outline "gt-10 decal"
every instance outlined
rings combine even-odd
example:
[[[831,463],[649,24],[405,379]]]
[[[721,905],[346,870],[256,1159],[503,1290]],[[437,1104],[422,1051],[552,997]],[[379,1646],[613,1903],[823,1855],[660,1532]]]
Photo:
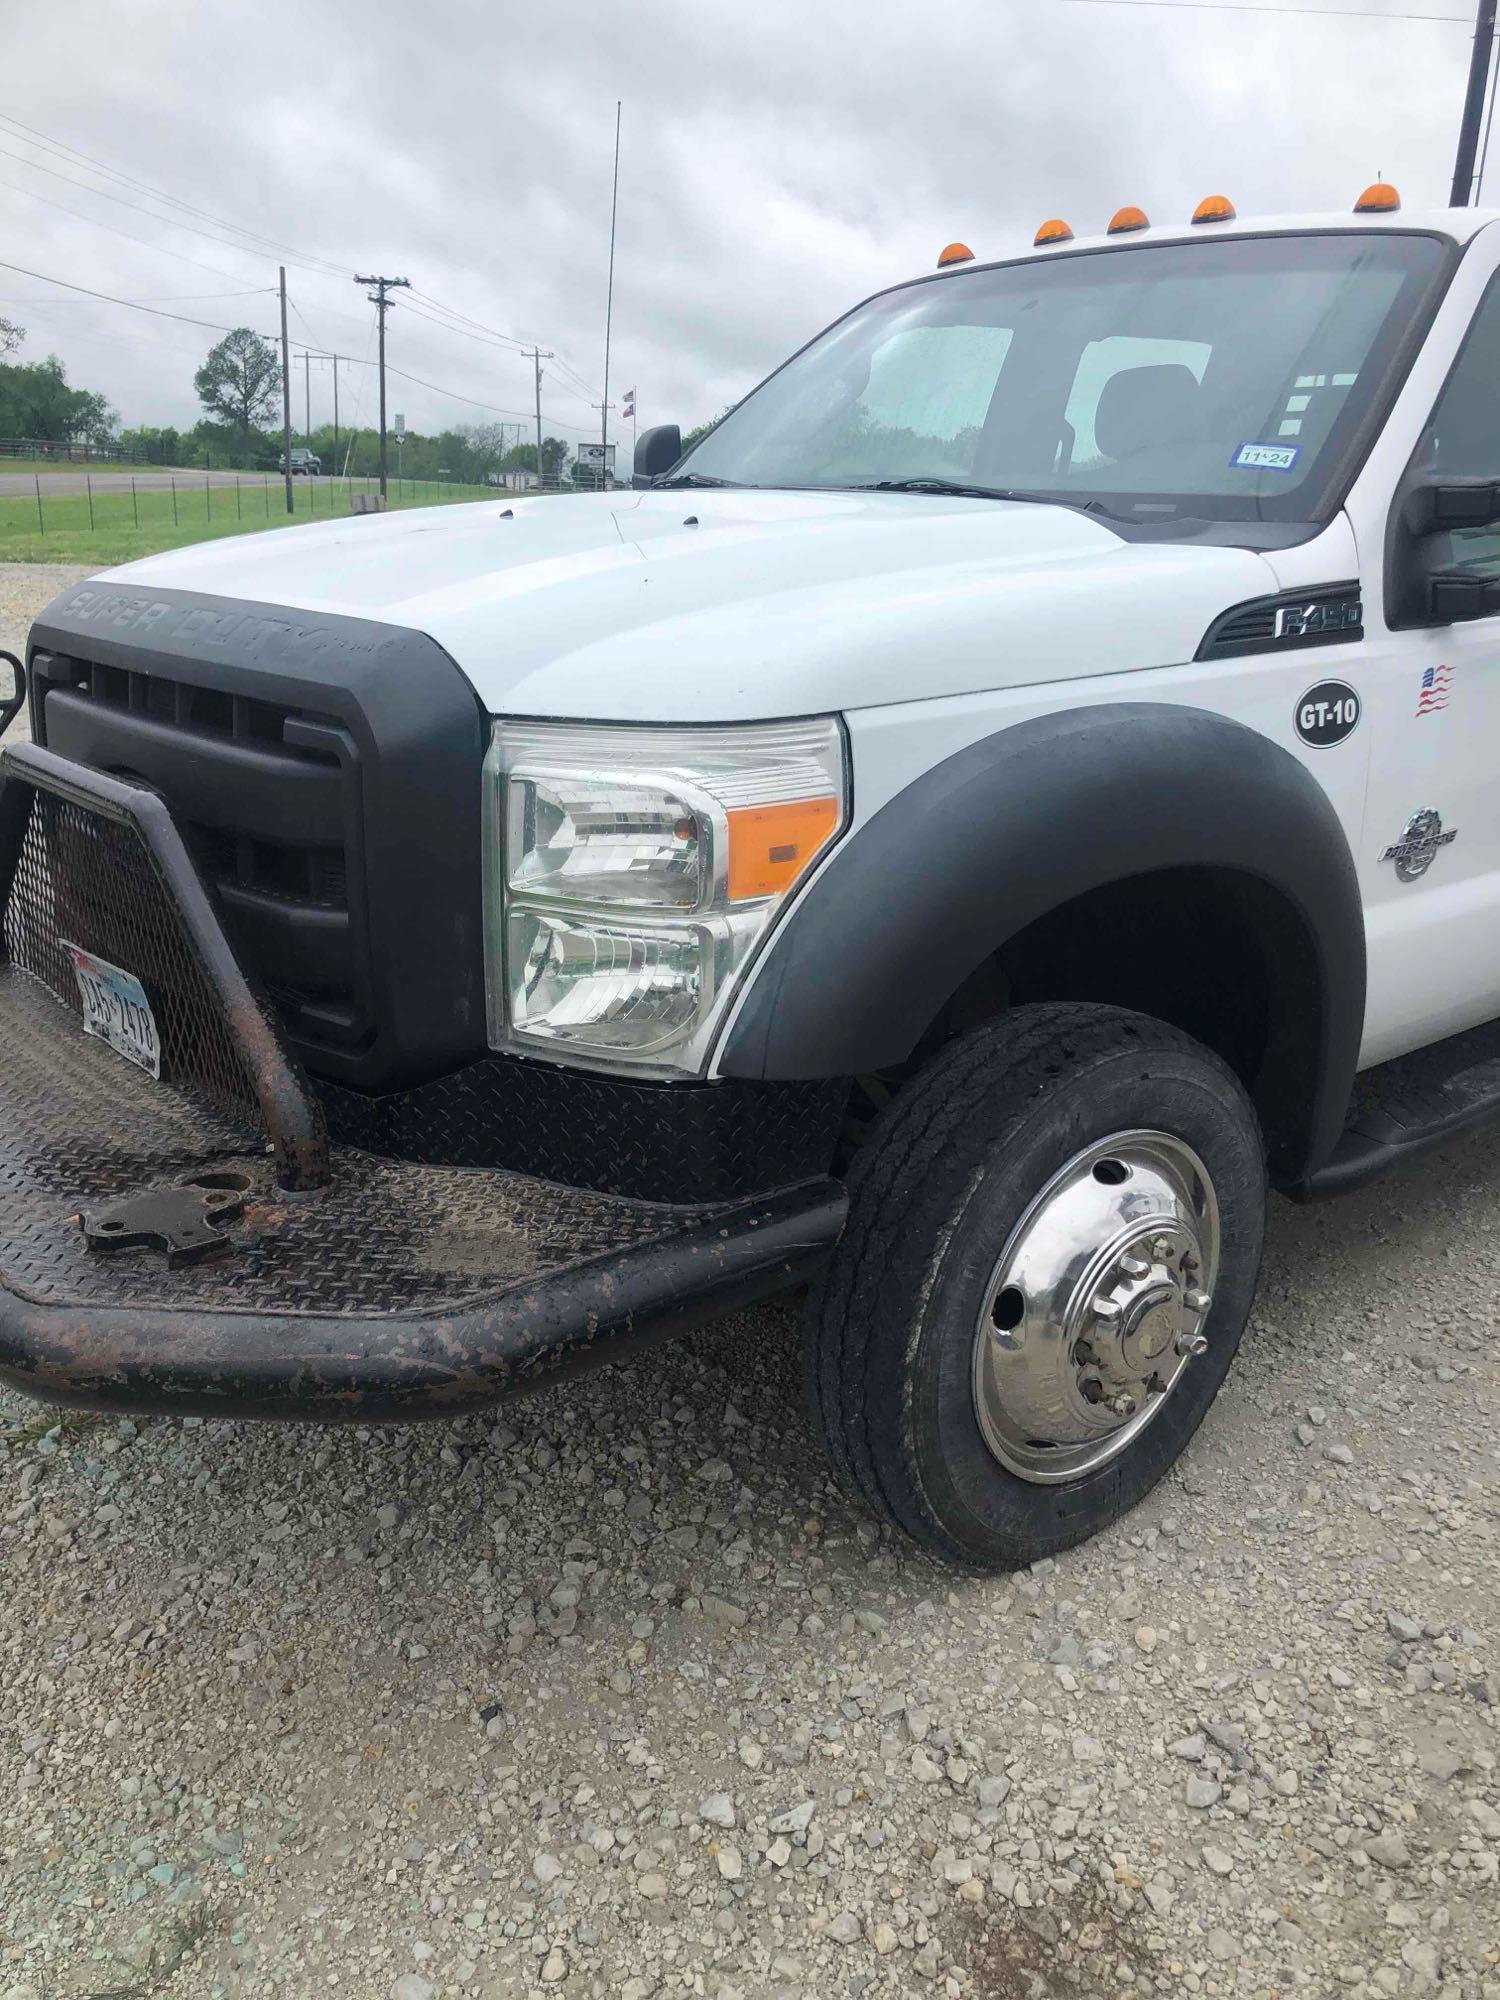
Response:
[[[1360,720],[1362,705],[1358,692],[1342,681],[1331,680],[1319,683],[1307,690],[1297,704],[1294,719],[1297,734],[1302,741],[1312,747],[1325,748],[1341,743],[1350,736]]]

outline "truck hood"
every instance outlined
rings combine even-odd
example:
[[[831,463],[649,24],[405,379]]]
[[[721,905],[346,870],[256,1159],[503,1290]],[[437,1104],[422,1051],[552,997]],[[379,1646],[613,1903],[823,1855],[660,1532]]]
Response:
[[[145,559],[110,572],[110,580],[382,621],[427,632],[457,661],[489,712],[625,721],[732,721],[865,707],[1188,662],[1211,621],[1228,606],[1278,587],[1268,563],[1244,549],[1126,541],[1101,520],[1063,507],[928,495],[673,489],[631,493],[503,499],[357,518],[241,536]]]

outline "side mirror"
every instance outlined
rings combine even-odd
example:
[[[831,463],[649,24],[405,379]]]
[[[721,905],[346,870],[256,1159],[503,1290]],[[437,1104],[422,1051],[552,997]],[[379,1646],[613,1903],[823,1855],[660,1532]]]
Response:
[[[649,427],[636,442],[633,465],[634,484],[646,485],[672,468],[682,456],[681,432],[677,424]]]
[[[1425,473],[1409,481],[1392,511],[1386,549],[1386,619],[1393,628],[1432,627],[1496,614],[1500,609],[1500,577],[1489,564],[1476,568],[1454,560],[1449,535],[1500,526],[1500,478],[1443,478]]]
[[[1488,526],[1500,521],[1500,479],[1473,478],[1451,479],[1424,478],[1408,490],[1403,503],[1403,510],[1408,531],[1417,536]]]
[[[8,652],[0,651],[0,736],[4,733],[23,705],[26,693],[26,672],[20,660]]]

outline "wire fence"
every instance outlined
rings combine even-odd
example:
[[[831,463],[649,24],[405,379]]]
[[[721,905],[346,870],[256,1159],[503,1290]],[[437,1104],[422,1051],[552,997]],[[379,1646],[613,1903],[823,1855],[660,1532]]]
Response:
[[[301,520],[334,519],[377,508],[379,483],[376,477],[292,478],[290,513],[287,508],[286,482],[280,474],[234,474],[182,471],[99,475],[89,471],[61,486],[39,473],[31,475],[29,490],[0,495],[0,553],[22,541],[115,542],[140,534],[175,542]],[[397,509],[501,497],[501,490],[452,482],[390,479],[387,505]]]
[[[94,443],[87,440],[67,440],[24,438],[0,438],[0,459],[44,460],[50,462],[87,464],[150,463],[149,448],[143,444]]]

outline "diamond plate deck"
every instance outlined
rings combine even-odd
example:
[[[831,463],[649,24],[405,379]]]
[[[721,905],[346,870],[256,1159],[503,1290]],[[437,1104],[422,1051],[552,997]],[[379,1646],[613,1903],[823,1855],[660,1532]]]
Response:
[[[14,969],[0,970],[0,1047],[0,1271],[7,1286],[27,1299],[55,1304],[150,1304],[168,1294],[175,1304],[236,1307],[267,1312],[361,1315],[419,1309],[439,1311],[489,1298],[565,1266],[654,1240],[705,1220],[702,1209],[678,1209],[557,1186],[512,1173],[423,1166],[337,1149],[332,1187],[315,1197],[283,1198],[271,1180],[264,1149],[231,1124],[157,1084],[77,1027],[72,1016],[40,984]],[[213,1266],[174,1273],[167,1288],[160,1259],[145,1252],[104,1265],[86,1248],[76,1217],[89,1203],[247,1160],[259,1179],[242,1224],[230,1226],[237,1254]]]
[[[419,1165],[334,1147],[329,1187],[292,1196],[276,1189],[268,1152],[233,1122],[153,1081],[79,1028],[72,1014],[29,974],[0,966],[0,1377],[56,1401],[338,1417],[409,1416],[480,1403],[600,1354],[618,1338],[674,1329],[808,1275],[842,1226],[843,1189],[826,1180],[732,1207],[673,1207],[563,1186],[508,1172]],[[149,1248],[98,1258],[85,1245],[79,1213],[107,1199],[218,1169],[246,1170],[255,1178],[228,1257],[172,1270]]]

